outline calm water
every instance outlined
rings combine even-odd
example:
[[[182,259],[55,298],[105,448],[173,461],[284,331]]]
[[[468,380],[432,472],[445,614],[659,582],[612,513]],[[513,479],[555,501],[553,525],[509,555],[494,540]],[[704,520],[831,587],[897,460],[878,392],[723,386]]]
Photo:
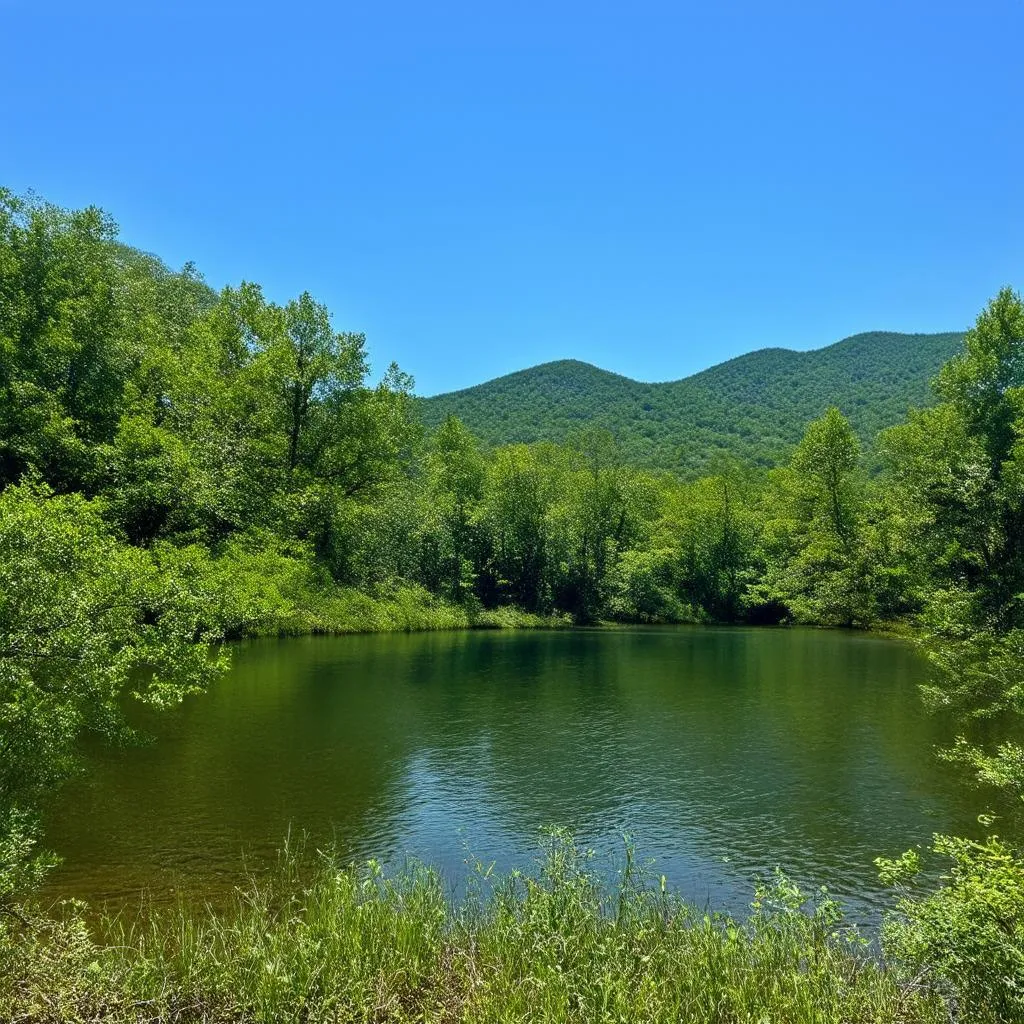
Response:
[[[541,825],[563,824],[609,859],[628,831],[655,870],[693,901],[741,913],[750,902],[753,877],[780,864],[802,881],[827,884],[869,919],[880,891],[871,861],[945,830],[971,831],[977,802],[931,754],[949,736],[942,723],[923,714],[915,688],[922,667],[913,650],[895,641],[840,632],[683,628],[604,631],[391,635],[253,642],[236,649],[233,672],[209,693],[154,722],[155,743],[140,749],[95,752],[87,775],[64,791],[48,819],[48,840],[65,858],[51,891],[92,899],[136,900],[144,888],[158,898],[183,890],[212,899],[272,860],[290,826],[307,830],[316,842],[334,841],[347,858],[398,861],[408,854],[439,866],[456,886],[469,852],[501,869],[532,862]]]

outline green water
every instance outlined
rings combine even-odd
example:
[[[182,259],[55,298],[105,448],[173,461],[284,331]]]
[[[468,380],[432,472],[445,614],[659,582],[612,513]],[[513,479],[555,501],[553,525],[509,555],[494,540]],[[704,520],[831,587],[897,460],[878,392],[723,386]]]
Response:
[[[206,694],[152,723],[156,741],[141,749],[93,752],[87,773],[63,792],[48,815],[48,842],[65,858],[50,891],[95,900],[136,900],[144,889],[160,900],[177,891],[214,899],[272,860],[289,828],[306,830],[316,844],[333,841],[345,857],[397,862],[410,855],[439,866],[457,890],[470,854],[502,869],[531,863],[540,826],[555,823],[569,827],[603,859],[621,848],[621,832],[632,833],[642,858],[696,903],[741,912],[750,901],[753,877],[781,863],[798,880],[828,885],[870,919],[881,895],[871,860],[880,853],[894,854],[940,830],[971,831],[978,802],[932,754],[949,729],[923,713],[915,687],[923,668],[912,649],[893,640],[833,631],[681,628],[603,631],[389,635],[254,642],[236,648],[232,673]]]

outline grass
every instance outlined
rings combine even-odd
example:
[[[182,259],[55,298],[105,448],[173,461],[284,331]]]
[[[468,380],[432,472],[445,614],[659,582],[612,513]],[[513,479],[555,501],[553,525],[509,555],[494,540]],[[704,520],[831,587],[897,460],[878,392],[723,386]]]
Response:
[[[843,931],[836,906],[824,897],[808,909],[802,894],[781,877],[758,893],[748,922],[700,913],[636,874],[628,857],[616,887],[603,887],[584,852],[563,835],[552,834],[536,873],[489,880],[483,870],[465,898],[453,904],[437,874],[416,865],[389,878],[376,864],[344,869],[324,856],[311,872],[289,854],[276,875],[241,892],[228,912],[186,907],[107,921],[99,938],[91,937],[76,907],[62,921],[38,919],[29,927],[11,924],[0,947],[0,1017],[20,1024],[99,1021],[160,1024],[308,1022],[613,1022],[850,1022],[936,1022],[950,1018],[937,999],[896,978],[866,956],[856,938]]]
[[[488,609],[469,607],[447,601],[421,588],[407,586],[396,589],[387,595],[373,596],[347,587],[307,595],[305,601],[287,616],[268,622],[269,631],[277,635],[292,633],[305,634],[313,633],[336,634],[388,632],[411,632],[468,629],[515,629],[562,628],[572,624],[569,615],[536,615],[511,606]]]

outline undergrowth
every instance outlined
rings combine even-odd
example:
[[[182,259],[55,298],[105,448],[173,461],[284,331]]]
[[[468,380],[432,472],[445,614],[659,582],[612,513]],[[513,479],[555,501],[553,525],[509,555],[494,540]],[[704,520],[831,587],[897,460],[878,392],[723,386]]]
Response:
[[[2,937],[0,1018],[21,1024],[256,1022],[612,1022],[824,1022],[923,1024],[949,1019],[941,1002],[867,957],[856,931],[844,929],[838,907],[823,894],[809,900],[781,875],[758,890],[747,922],[699,912],[636,873],[628,856],[617,886],[603,885],[587,854],[562,833],[549,835],[537,871],[492,879],[482,870],[467,895],[453,904],[439,875],[418,865],[388,876],[377,863],[345,868],[323,855],[311,870],[296,855],[285,856],[278,874],[239,891],[229,911],[187,906],[108,920],[91,935],[78,905],[68,905],[62,918],[11,919]]]

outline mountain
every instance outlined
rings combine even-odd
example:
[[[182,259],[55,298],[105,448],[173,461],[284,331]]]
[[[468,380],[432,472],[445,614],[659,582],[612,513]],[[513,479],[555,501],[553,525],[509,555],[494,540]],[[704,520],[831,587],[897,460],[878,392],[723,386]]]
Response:
[[[700,470],[722,451],[761,465],[775,465],[800,438],[807,423],[835,404],[847,415],[862,440],[868,444],[879,430],[900,421],[911,407],[932,404],[929,382],[942,364],[962,346],[963,333],[913,334],[874,332],[859,334],[817,350],[800,352],[774,347],[743,355],[681,380],[661,383],[639,382],[573,359],[549,362],[466,389],[417,400],[424,424],[436,427],[449,413],[458,416],[474,434],[493,445],[544,440],[563,441],[582,428],[603,427],[614,433],[630,462],[689,474]]]

